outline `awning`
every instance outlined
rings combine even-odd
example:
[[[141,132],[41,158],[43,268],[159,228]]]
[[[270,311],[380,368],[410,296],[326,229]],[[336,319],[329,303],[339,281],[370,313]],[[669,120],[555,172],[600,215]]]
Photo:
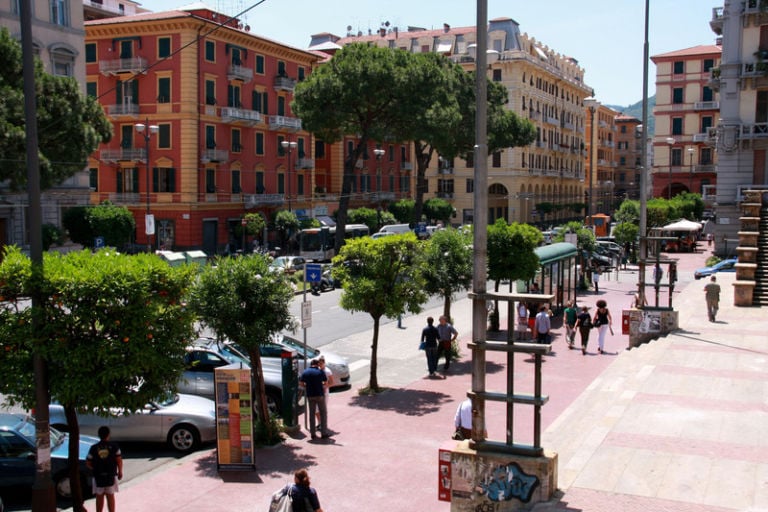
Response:
[[[540,263],[542,266],[571,257],[575,257],[577,254],[577,248],[573,244],[565,242],[560,242],[552,244],[538,247],[535,250],[535,254],[539,257]]]
[[[315,217],[321,224],[323,226],[332,227],[336,225],[336,223],[332,218],[328,216],[319,215]]]
[[[683,219],[667,225],[661,228],[662,231],[698,231],[702,229],[701,223],[696,222]]]
[[[452,47],[452,43],[450,42],[439,42],[437,48],[436,53],[447,53],[451,52]]]

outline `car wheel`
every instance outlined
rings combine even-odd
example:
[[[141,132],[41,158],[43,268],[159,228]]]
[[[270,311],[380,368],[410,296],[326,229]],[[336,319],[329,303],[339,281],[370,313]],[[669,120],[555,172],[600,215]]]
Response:
[[[178,425],[171,430],[168,436],[168,444],[175,450],[179,452],[190,452],[196,449],[200,443],[200,435],[196,428],[186,425]]]
[[[64,471],[57,474],[54,478],[54,484],[56,496],[63,499],[71,499],[72,495],[71,481],[68,472]],[[80,477],[80,482],[82,490],[82,495],[85,500],[90,497],[92,493],[92,488],[90,484],[90,479],[86,474],[81,472]]]

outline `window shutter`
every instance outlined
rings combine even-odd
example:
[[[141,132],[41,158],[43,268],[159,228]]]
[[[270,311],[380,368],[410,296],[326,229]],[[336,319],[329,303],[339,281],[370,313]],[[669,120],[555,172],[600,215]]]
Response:
[[[168,178],[169,182],[168,189],[169,192],[176,192],[175,187],[175,168],[169,168],[168,171]]]
[[[159,175],[159,171],[157,167],[153,167],[152,172],[152,190],[153,192],[157,192],[159,191],[158,182]]]
[[[119,169],[116,174],[116,190],[119,194],[123,192],[123,172]]]

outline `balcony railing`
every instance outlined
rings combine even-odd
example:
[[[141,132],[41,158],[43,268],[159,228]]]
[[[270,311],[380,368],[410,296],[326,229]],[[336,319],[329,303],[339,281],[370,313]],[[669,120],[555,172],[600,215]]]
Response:
[[[124,104],[108,105],[107,108],[107,113],[109,116],[116,117],[125,116],[136,117],[139,113],[139,106],[135,104],[129,103],[122,103]]]
[[[253,70],[244,66],[232,64],[228,68],[227,76],[228,80],[239,80],[245,82],[250,82],[253,78]]]
[[[134,192],[126,192],[122,193],[118,192],[108,194],[110,202],[120,205],[132,204],[136,204],[146,200],[146,194],[142,194]]]
[[[712,31],[719,35],[722,35],[723,21],[723,7],[714,7],[712,10],[712,18],[709,23]]]
[[[109,162],[128,161],[138,161],[143,162],[146,158],[146,152],[145,148],[121,148],[117,149],[104,149],[100,151],[100,156],[101,160]]]
[[[285,202],[285,194],[250,194],[243,196],[244,202],[247,208],[259,205],[279,205]]]
[[[443,175],[450,175],[454,174],[454,168],[452,167],[445,167],[438,169],[438,174]]]
[[[99,69],[100,73],[107,75],[130,73],[146,73],[147,67],[147,62],[144,58],[138,57],[134,57],[130,58],[126,58],[107,60],[103,60],[99,62]]]
[[[757,139],[768,138],[768,123],[763,123],[747,124],[741,125],[741,139]]]
[[[699,133],[693,135],[693,142],[705,142],[709,141],[709,134],[707,133]]]
[[[742,67],[741,74],[742,77],[758,77],[765,76],[768,72],[768,63],[761,61],[751,61],[742,63]]]
[[[308,158],[299,158],[297,162],[297,168],[302,169],[312,169],[315,167],[315,163],[314,159]]]
[[[261,112],[233,107],[222,107],[221,112],[222,120],[226,122],[247,124],[251,126],[262,122]]]
[[[719,109],[719,101],[702,101],[700,102],[694,102],[694,110],[715,110]]]
[[[278,115],[269,116],[269,128],[273,130],[278,130],[297,131],[301,130],[302,126],[301,119],[293,117],[282,116]]]
[[[404,171],[411,171],[413,170],[413,166],[411,162],[401,162],[400,167],[401,170]]]
[[[274,87],[276,90],[280,90],[292,92],[295,88],[296,84],[296,80],[289,77],[279,75],[274,77]]]
[[[574,130],[575,129],[575,125],[573,123],[564,121],[561,124],[562,128],[570,130]]]
[[[447,199],[451,199],[454,197],[454,193],[452,192],[437,192],[437,197],[440,198]]]
[[[202,152],[201,158],[201,162],[205,163],[214,162],[222,162],[227,161],[229,157],[229,153],[227,150],[213,149],[207,149]]]

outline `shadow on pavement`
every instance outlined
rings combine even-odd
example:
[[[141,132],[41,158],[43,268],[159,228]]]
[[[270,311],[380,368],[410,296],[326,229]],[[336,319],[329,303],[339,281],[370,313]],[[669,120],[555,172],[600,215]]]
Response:
[[[383,411],[390,411],[412,416],[418,416],[439,412],[443,403],[456,400],[451,395],[439,392],[411,389],[391,389],[375,395],[359,395],[350,399],[350,404],[354,406]]]

